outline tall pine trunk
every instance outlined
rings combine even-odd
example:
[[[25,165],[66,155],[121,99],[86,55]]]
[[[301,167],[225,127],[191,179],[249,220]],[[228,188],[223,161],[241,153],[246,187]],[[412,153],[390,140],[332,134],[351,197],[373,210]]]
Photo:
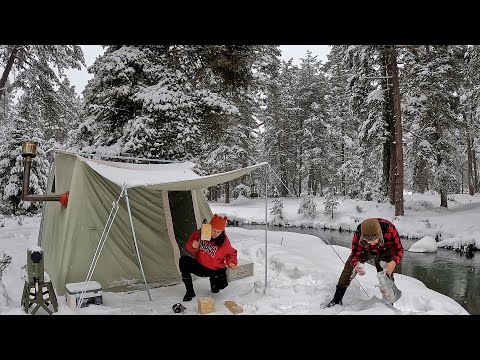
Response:
[[[474,194],[474,185],[473,172],[472,165],[473,159],[472,155],[471,140],[469,128],[468,126],[466,131],[467,151],[467,178],[469,193],[469,195],[473,196]]]
[[[225,203],[230,203],[230,182],[226,182],[225,185]]]
[[[474,187],[475,193],[479,192],[478,171],[477,168],[477,166],[475,152],[475,150],[473,146],[473,138],[472,140],[472,155],[474,171]]]
[[[13,46],[13,47],[10,54],[1,77],[0,80],[0,98],[2,97],[5,92],[5,87],[10,73],[14,63],[14,61],[18,52],[20,48],[19,46]]]
[[[434,136],[435,142],[439,142],[442,137],[442,129],[440,124],[439,123],[438,118],[436,112],[431,116],[433,116],[433,120],[435,131]],[[447,197],[447,190],[445,185],[441,179],[439,184],[440,190],[440,206],[443,207],[448,208]],[[443,161],[443,157],[442,157],[440,152],[438,148],[437,150],[437,156],[436,154],[437,162],[437,168],[441,168],[440,167]]]
[[[392,107],[393,101],[392,88],[389,83],[389,73],[387,70],[385,74],[386,79],[382,79],[382,87],[386,90],[387,96],[387,101],[384,102],[383,115],[384,120],[387,125],[387,130],[388,134],[383,145],[382,163],[383,177],[382,181],[383,193],[386,197],[389,197],[391,203],[394,203],[393,195],[390,184],[391,182],[390,172],[392,168],[391,164],[392,144],[392,140],[394,132],[393,127],[393,116]],[[382,52],[382,61],[386,66],[388,59],[387,53]]]
[[[398,76],[397,55],[395,47],[393,45],[388,53],[387,69],[392,81],[393,115],[394,135],[394,158],[393,181],[391,185],[393,188],[395,211],[395,216],[404,216],[404,211],[403,201],[404,179],[403,154],[403,137],[401,117],[400,98],[399,80]]]

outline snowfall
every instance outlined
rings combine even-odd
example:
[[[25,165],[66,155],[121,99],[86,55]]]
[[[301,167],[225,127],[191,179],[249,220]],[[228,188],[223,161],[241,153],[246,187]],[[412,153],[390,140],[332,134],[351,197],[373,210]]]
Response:
[[[279,231],[249,230],[234,226],[227,226],[226,231],[241,260],[253,264],[253,275],[231,281],[227,288],[213,295],[210,291],[208,278],[198,278],[193,282],[197,296],[190,302],[182,302],[185,289],[182,283],[168,287],[150,288],[151,301],[145,289],[132,292],[118,293],[103,291],[103,304],[74,309],[69,308],[64,297],[58,297],[58,311],[52,315],[167,315],[178,316],[199,315],[198,298],[212,297],[215,304],[215,311],[203,316],[222,315],[241,316],[252,315],[468,315],[467,311],[453,299],[427,288],[420,280],[401,274],[396,274],[395,283],[402,292],[402,297],[391,306],[382,301],[374,266],[365,264],[365,276],[357,276],[347,290],[342,304],[329,308],[323,308],[332,298],[344,262],[349,256],[350,248],[331,245],[321,235],[321,231],[318,236]],[[283,219],[270,215],[273,202],[269,198],[266,212],[264,199],[237,199],[228,204],[217,202],[210,203],[213,212],[226,215],[231,220],[247,223],[264,223],[266,215],[269,222],[283,222],[285,226],[309,226],[317,228],[352,230],[364,219],[370,217],[381,217],[392,221],[402,236],[418,239],[407,251],[424,252],[435,252],[440,247],[458,247],[472,243],[480,250],[480,195],[455,194],[449,196],[448,209],[439,207],[440,195],[429,194],[405,194],[404,201],[405,216],[394,216],[394,207],[388,203],[344,199],[340,199],[333,217],[323,214],[324,198],[316,197],[317,211],[313,219],[298,213],[300,199],[283,198]],[[40,216],[20,219],[0,216],[0,260],[2,251],[12,257],[12,261],[5,269],[0,280],[0,315],[26,315],[20,304],[25,277],[26,249],[36,247],[40,221]],[[227,300],[235,301],[244,311],[235,315],[224,305]],[[172,304],[181,303],[186,307],[185,312],[176,314],[172,309]],[[36,315],[48,314],[41,308]]]

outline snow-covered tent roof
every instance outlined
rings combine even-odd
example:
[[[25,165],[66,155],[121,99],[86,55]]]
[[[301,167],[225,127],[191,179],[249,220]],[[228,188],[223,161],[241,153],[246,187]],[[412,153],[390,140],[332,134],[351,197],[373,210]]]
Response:
[[[243,168],[222,173],[204,176],[200,176],[193,171],[196,164],[189,162],[179,162],[164,164],[136,164],[87,159],[79,155],[75,155],[82,161],[95,171],[107,179],[120,186],[124,185],[128,188],[137,187],[143,187],[160,190],[178,191],[189,190],[196,190],[205,188],[233,180],[267,164],[268,163],[264,162]],[[57,152],[68,153],[68,152],[57,150]]]

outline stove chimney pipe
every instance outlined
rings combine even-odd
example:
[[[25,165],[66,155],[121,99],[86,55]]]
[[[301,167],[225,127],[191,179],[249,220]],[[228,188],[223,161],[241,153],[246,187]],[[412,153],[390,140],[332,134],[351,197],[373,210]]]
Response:
[[[59,195],[55,194],[45,195],[28,195],[29,185],[30,172],[32,160],[36,157],[37,144],[31,141],[27,141],[22,144],[22,156],[24,159],[24,174],[23,178],[22,201],[59,201],[63,207],[67,207],[68,201],[68,197],[69,191]]]

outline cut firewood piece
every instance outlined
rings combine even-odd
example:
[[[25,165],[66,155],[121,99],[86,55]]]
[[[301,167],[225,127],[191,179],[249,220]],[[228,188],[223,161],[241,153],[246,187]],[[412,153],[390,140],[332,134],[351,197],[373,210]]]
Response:
[[[211,313],[216,311],[215,306],[215,302],[213,298],[209,297],[200,297],[198,300],[198,308],[200,313],[202,314],[206,314]]]
[[[233,301],[226,300],[224,304],[232,313],[236,314],[241,313],[243,312],[243,308]]]
[[[202,224],[201,231],[201,240],[202,240],[210,241],[212,234],[211,236],[211,231],[212,229],[211,224]]]

